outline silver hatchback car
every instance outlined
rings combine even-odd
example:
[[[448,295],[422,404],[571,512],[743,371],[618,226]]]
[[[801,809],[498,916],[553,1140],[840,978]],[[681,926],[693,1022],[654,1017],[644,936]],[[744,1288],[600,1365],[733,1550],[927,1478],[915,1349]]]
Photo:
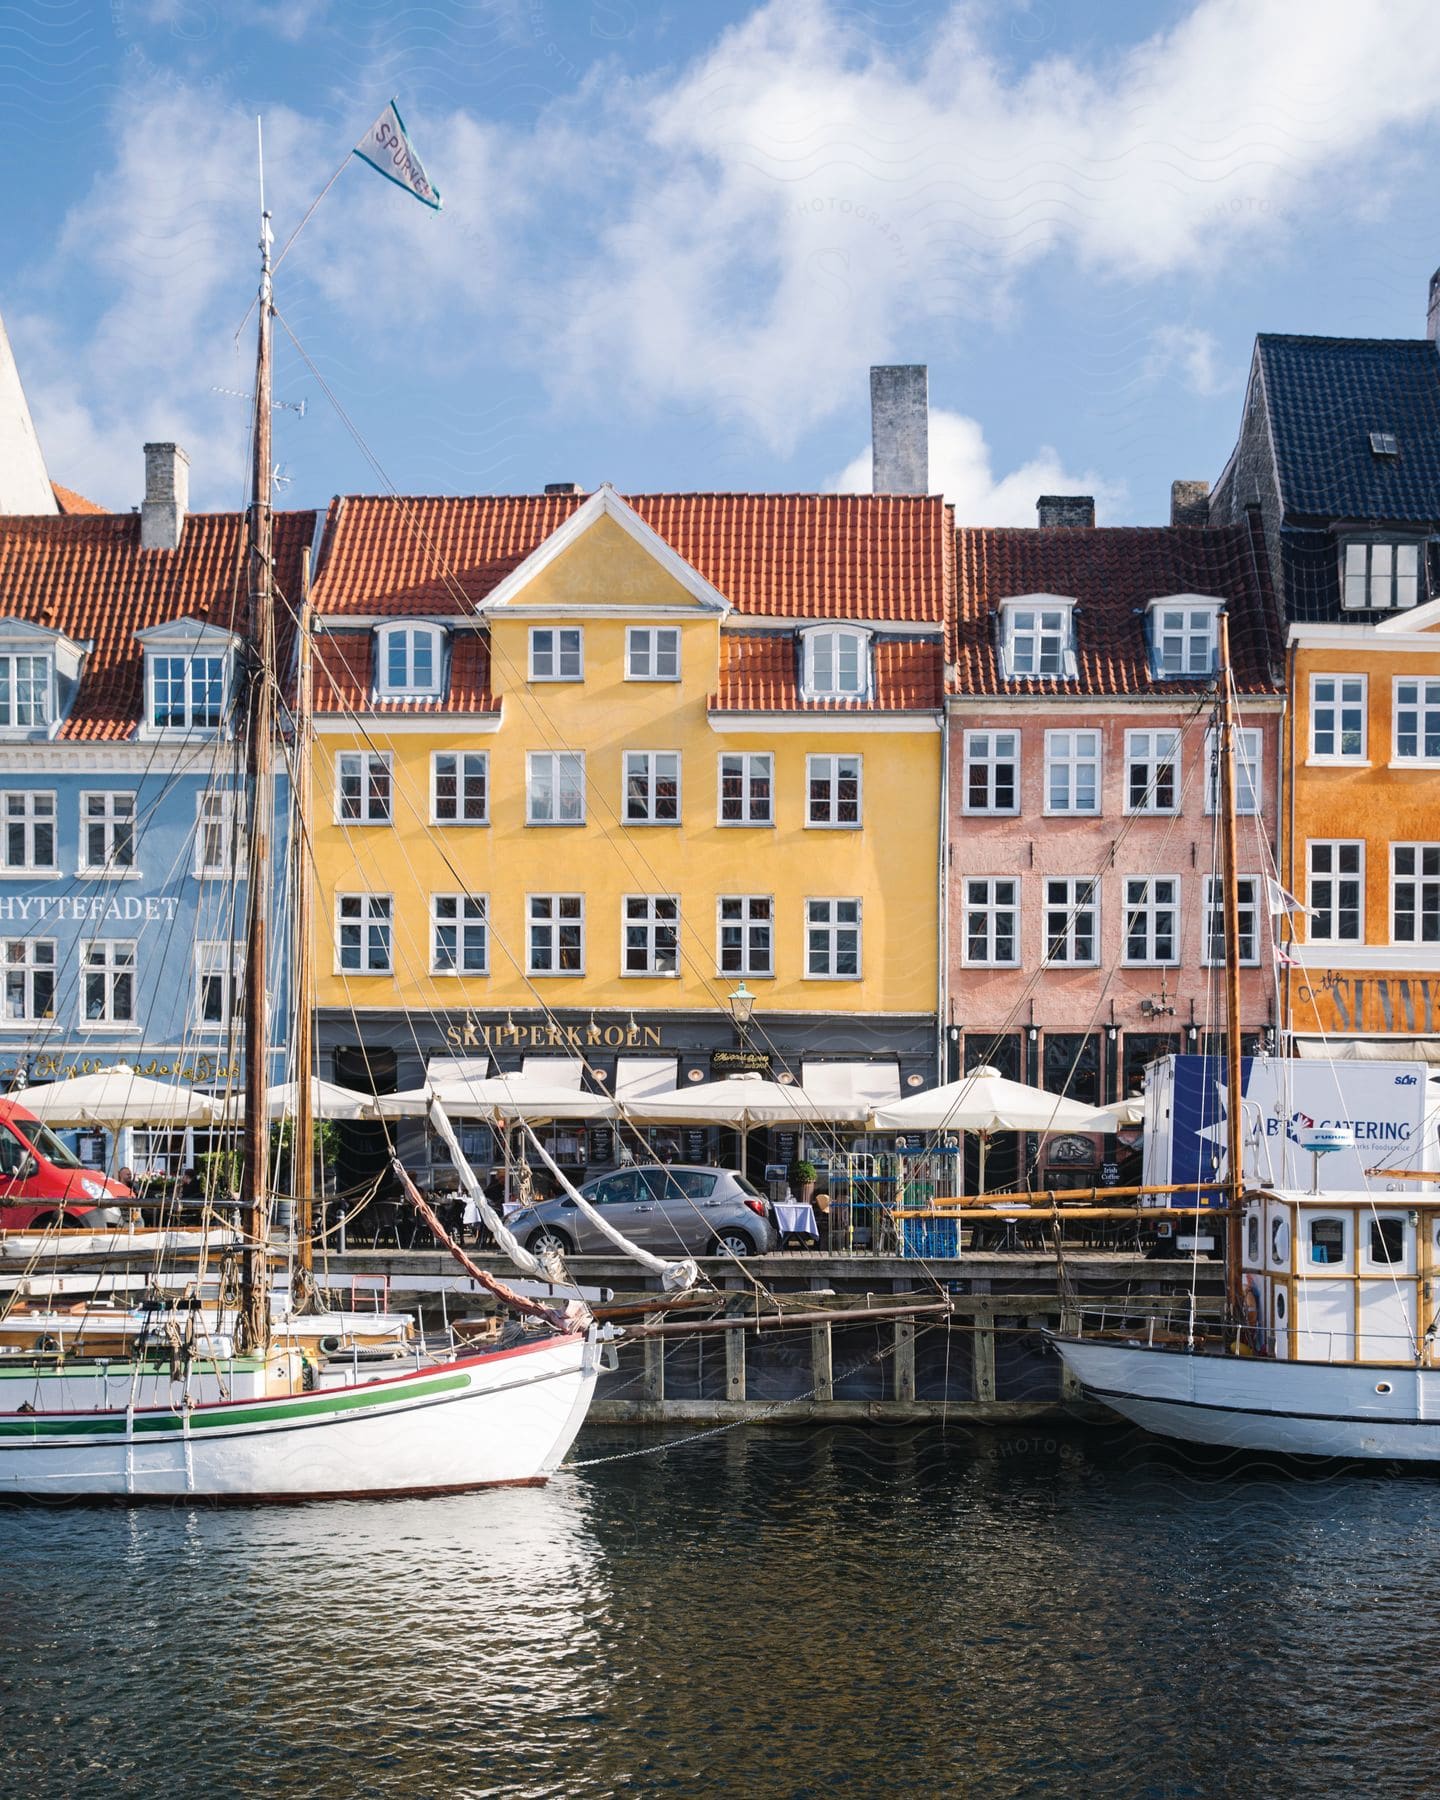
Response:
[[[711,1167],[655,1164],[628,1167],[583,1183],[579,1191],[631,1241],[656,1253],[729,1254],[741,1257],[774,1251],[780,1242],[765,1196],[744,1176],[736,1171]],[[563,1253],[611,1253],[614,1248],[567,1195],[541,1201],[511,1217],[511,1228],[529,1250],[538,1251],[552,1240]]]

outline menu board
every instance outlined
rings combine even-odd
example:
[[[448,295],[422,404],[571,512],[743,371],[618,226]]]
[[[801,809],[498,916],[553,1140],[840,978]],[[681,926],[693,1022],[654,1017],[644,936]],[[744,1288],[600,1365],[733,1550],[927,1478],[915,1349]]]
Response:
[[[706,1162],[708,1150],[708,1133],[704,1127],[696,1129],[688,1129],[685,1133],[685,1162],[692,1164],[702,1164]]]
[[[798,1152],[798,1134],[791,1132],[776,1132],[773,1138],[778,1158],[787,1168],[796,1159]]]
[[[608,1126],[591,1126],[589,1134],[590,1140],[590,1161],[594,1164],[607,1165],[614,1161],[613,1132]]]

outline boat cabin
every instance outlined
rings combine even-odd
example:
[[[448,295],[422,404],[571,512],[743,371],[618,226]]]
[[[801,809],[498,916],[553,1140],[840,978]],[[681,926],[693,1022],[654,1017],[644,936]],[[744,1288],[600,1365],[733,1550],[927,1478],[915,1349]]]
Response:
[[[1248,1194],[1242,1211],[1242,1262],[1246,1339],[1253,1352],[1280,1360],[1435,1366],[1435,1284],[1440,1275],[1440,1194],[1301,1193],[1273,1190]]]

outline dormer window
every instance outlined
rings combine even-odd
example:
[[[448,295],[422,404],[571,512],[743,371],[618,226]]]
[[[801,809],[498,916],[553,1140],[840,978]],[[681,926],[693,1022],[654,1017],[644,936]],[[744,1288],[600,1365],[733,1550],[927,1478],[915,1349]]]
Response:
[[[1221,609],[1218,601],[1179,596],[1151,601],[1149,612],[1151,662],[1153,673],[1160,678],[1210,678],[1218,666],[1218,617]]]
[[[1420,601],[1419,545],[1414,542],[1370,541],[1349,540],[1342,545],[1343,607],[1347,610],[1401,610],[1415,607]]]
[[[382,627],[378,634],[377,694],[383,697],[434,697],[440,693],[442,662],[441,630],[436,626],[407,624]]]
[[[230,632],[190,619],[146,628],[136,634],[145,649],[145,713],[140,735],[150,737],[160,734],[215,732],[225,727],[231,702],[235,653],[238,641]]]
[[[48,654],[0,654],[0,729],[29,731],[47,729],[54,717],[53,690],[53,660]]]
[[[868,631],[847,627],[826,627],[802,632],[803,656],[802,697],[806,699],[865,699],[870,693],[870,648]]]
[[[1066,679],[1075,674],[1071,600],[1047,595],[1004,602],[1002,609],[1002,664],[1005,678]]]

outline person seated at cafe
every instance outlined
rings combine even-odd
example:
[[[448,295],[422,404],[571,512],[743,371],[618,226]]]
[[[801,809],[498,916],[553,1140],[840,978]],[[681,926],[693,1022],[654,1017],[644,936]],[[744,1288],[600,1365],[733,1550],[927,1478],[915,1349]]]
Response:
[[[186,1201],[196,1201],[204,1199],[203,1189],[197,1170],[192,1166],[184,1171],[179,1193],[179,1198]]]

